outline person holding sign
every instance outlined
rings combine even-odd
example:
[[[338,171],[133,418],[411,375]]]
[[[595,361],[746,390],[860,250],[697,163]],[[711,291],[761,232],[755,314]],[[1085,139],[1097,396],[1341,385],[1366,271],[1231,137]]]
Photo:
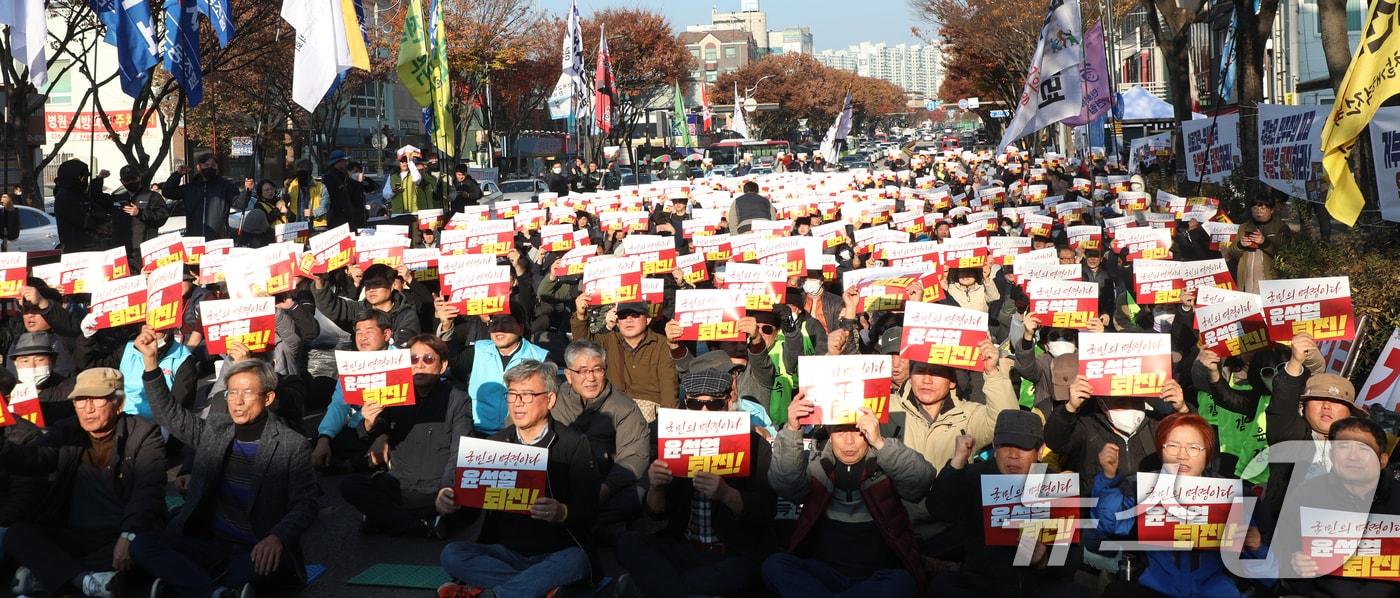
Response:
[[[678,376],[667,338],[649,329],[650,320],[648,304],[637,302],[616,305],[616,329],[595,334],[589,327],[586,314],[588,296],[580,294],[576,301],[574,317],[571,321],[572,339],[587,339],[602,345],[608,356],[607,370],[610,383],[634,399],[667,408],[675,408],[678,389]],[[643,405],[643,412],[656,408]]]
[[[52,371],[57,356],[53,346],[59,341],[48,331],[22,334],[10,350],[9,359],[15,368],[16,383],[13,389],[5,395],[11,410],[17,414],[27,410],[17,408],[18,403],[33,401],[42,414],[36,424],[42,427],[56,424],[74,415],[73,403],[67,399],[74,385],[74,379]]]
[[[1043,427],[1038,416],[1028,411],[1006,410],[998,414],[993,439],[994,452],[989,460],[970,463],[976,441],[971,435],[959,435],[953,459],[939,473],[925,502],[929,512],[939,520],[955,524],[963,540],[963,567],[961,572],[948,574],[931,582],[938,595],[1039,596],[1063,598],[1089,596],[1089,589],[1074,583],[1074,575],[1082,561],[1082,552],[1077,544],[1070,546],[1068,556],[1057,565],[1051,565],[1051,544],[1058,541],[1053,526],[1037,532],[1030,565],[1026,567],[1014,566],[1018,546],[989,543],[987,528],[991,516],[984,514],[984,488],[993,480],[1018,479],[1023,490],[1030,473],[1044,452]],[[1044,479],[1058,488],[1063,484],[1073,486],[1073,491],[1062,493],[1047,489],[1049,494],[1079,495],[1077,485],[1062,478],[1074,474],[1056,474]],[[1070,508],[1073,513],[1078,512],[1076,499]],[[1019,536],[1022,530],[1014,529],[1011,533]],[[1063,543],[1070,544],[1070,538],[1063,538]]]
[[[1270,194],[1254,197],[1250,207],[1251,220],[1240,225],[1235,242],[1221,245],[1222,252],[1227,259],[1237,261],[1236,271],[1239,290],[1251,293],[1259,293],[1259,280],[1273,280],[1276,276],[1273,264],[1276,252],[1291,239],[1292,233],[1287,224],[1275,217],[1276,202]]]
[[[1193,546],[1187,559],[1180,549],[1146,550],[1146,566],[1134,581],[1116,581],[1104,592],[1104,596],[1142,596],[1145,589],[1171,596],[1244,597],[1239,581],[1225,567],[1220,555],[1222,550],[1240,550],[1239,538],[1226,530],[1209,539],[1203,534],[1197,537],[1195,532],[1218,524],[1223,530],[1230,503],[1223,512],[1170,496],[1153,499],[1155,504],[1139,504],[1138,477],[1119,470],[1123,452],[1117,444],[1105,444],[1098,454],[1100,471],[1094,478],[1091,496],[1098,500],[1091,513],[1098,522],[1097,530],[1111,538],[1124,538],[1136,532],[1139,539],[1146,534],[1138,519],[1153,516],[1151,508],[1166,509],[1166,523],[1184,516],[1185,522],[1176,524],[1175,532],[1189,531]],[[1196,414],[1174,414],[1161,421],[1155,432],[1155,447],[1163,465],[1151,492],[1167,487],[1168,494],[1192,484],[1189,478],[1224,477],[1216,473],[1217,440],[1213,428]],[[1267,553],[1260,530],[1251,523],[1242,538],[1243,558],[1258,559]],[[1169,478],[1162,482],[1164,476],[1180,476],[1180,480]]]
[[[767,482],[771,452],[768,443],[748,425],[742,426],[742,434],[748,437],[748,466],[749,475],[742,477],[724,477],[712,471],[698,471],[691,477],[683,477],[659,454],[647,471],[646,514],[666,522],[665,530],[656,535],[629,532],[619,540],[618,558],[632,580],[646,595],[660,597],[703,595],[751,595],[758,590],[759,566],[772,549],[770,528],[777,500]],[[731,375],[721,368],[689,371],[681,380],[686,410],[709,412],[739,412]],[[668,435],[678,433],[661,427],[662,420],[658,420],[658,434],[663,445],[682,440],[665,441]]]
[[[75,350],[75,363],[81,369],[96,367],[115,367],[123,373],[126,399],[122,407],[126,413],[151,419],[153,415],[141,378],[144,372],[144,359],[134,341],[141,333],[150,332],[157,340],[159,367],[170,393],[180,405],[191,404],[198,380],[198,360],[192,358],[193,353],[187,345],[174,341],[174,330],[154,331],[149,325],[142,324],[103,329],[92,336],[80,338]]]
[[[372,309],[388,313],[391,317],[395,332],[394,346],[404,347],[409,339],[417,335],[421,329],[415,306],[401,292],[394,290],[395,282],[399,277],[395,269],[383,264],[374,264],[364,271],[360,284],[363,300],[359,301],[339,296],[327,285],[326,276],[316,276],[312,291],[317,310],[343,329],[353,329],[353,320],[363,309]]]
[[[146,330],[134,342],[143,357],[146,370],[142,378],[155,420],[194,452],[193,477],[189,483],[187,501],[166,532],[136,535],[132,548],[133,557],[143,569],[181,595],[210,595],[220,587],[273,586],[302,586],[307,580],[300,539],[317,518],[320,490],[311,466],[310,447],[304,438],[269,413],[276,396],[277,377],[271,364],[257,359],[240,360],[224,367],[221,375],[227,389],[227,410],[211,410],[206,421],[175,403],[164,384],[157,359],[156,334]],[[216,574],[224,569],[231,572],[216,583]]]
[[[778,496],[804,505],[786,551],[766,558],[761,569],[766,586],[784,598],[802,598],[840,593],[853,596],[914,596],[925,584],[925,568],[903,503],[923,500],[936,473],[924,458],[897,440],[881,437],[878,416],[866,408],[855,425],[830,426],[830,440],[822,450],[808,453],[804,449],[800,421],[815,412],[815,405],[801,394],[790,403],[787,421],[774,443],[769,482]]]
[[[164,500],[167,463],[159,425],[122,412],[122,375],[112,368],[93,368],[80,373],[70,394],[77,416],[57,423],[48,433],[24,445],[16,444],[19,436],[7,433],[0,447],[0,469],[12,476],[51,476],[35,519],[15,523],[3,533],[5,554],[22,566],[11,589],[22,595],[47,590],[58,593],[72,586],[87,596],[111,596],[117,584],[109,585],[117,574],[134,569],[132,541],[138,533],[155,532],[163,526],[166,514]]]
[[[1387,433],[1380,425],[1365,417],[1347,417],[1334,422],[1328,430],[1328,460],[1331,471],[1299,484],[1288,501],[1297,505],[1282,514],[1273,533],[1274,557],[1280,561],[1281,575],[1289,592],[1311,596],[1390,596],[1398,589],[1394,565],[1394,531],[1394,522],[1400,514],[1400,495],[1388,466]]]
[[[348,405],[345,400],[343,387],[337,379],[331,397],[317,429],[317,439],[312,453],[313,465],[322,468],[330,467],[333,460],[338,463],[348,460],[355,464],[363,464],[370,444],[360,433],[363,428],[363,418],[359,408]],[[354,325],[352,338],[356,351],[373,351],[398,350],[390,344],[393,336],[393,329],[387,313],[372,310],[361,313]]]
[[[361,533],[372,534],[441,537],[446,529],[444,521],[433,521],[435,499],[443,469],[451,465],[455,439],[472,434],[471,400],[465,389],[446,380],[448,350],[446,344],[435,336],[424,334],[413,338],[409,345],[414,401],[411,405],[388,407],[379,402],[367,401],[363,406],[362,434],[372,441],[370,452],[372,461],[388,469],[371,475],[354,474],[341,481],[341,495],[363,515]]]
[[[526,359],[505,372],[504,377],[511,425],[491,436],[492,441],[548,448],[548,490],[534,500],[526,516],[493,510],[485,512],[478,541],[457,541],[443,548],[440,560],[443,567],[456,582],[438,588],[439,596],[477,596],[487,589],[499,596],[544,596],[556,589],[587,579],[590,570],[585,541],[590,538],[600,481],[586,437],[550,418],[550,411],[556,403],[557,369],[552,363]],[[456,471],[451,464],[444,473],[435,504],[438,513],[449,516],[463,509],[455,502]],[[473,518],[484,511],[472,510],[469,515]]]

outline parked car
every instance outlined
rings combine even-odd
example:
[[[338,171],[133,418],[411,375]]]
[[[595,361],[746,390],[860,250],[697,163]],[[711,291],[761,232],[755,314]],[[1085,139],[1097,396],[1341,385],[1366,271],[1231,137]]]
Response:
[[[536,200],[539,193],[548,192],[548,185],[540,179],[518,179],[503,181],[499,184],[497,197],[490,198],[489,202],[514,200],[526,202]]]
[[[10,251],[43,251],[57,249],[59,242],[56,220],[52,216],[40,210],[26,206],[15,206],[19,213],[20,232],[16,240],[9,243],[8,247]]]

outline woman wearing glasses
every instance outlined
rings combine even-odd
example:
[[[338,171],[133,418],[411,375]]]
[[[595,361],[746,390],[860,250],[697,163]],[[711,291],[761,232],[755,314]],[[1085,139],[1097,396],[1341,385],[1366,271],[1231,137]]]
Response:
[[[1145,551],[1146,566],[1140,572],[1120,565],[1119,578],[1108,587],[1103,596],[1131,596],[1156,595],[1228,597],[1245,595],[1246,585],[1226,570],[1220,550],[1228,550],[1228,535],[1223,534],[1218,548],[1200,547],[1189,550],[1162,547]],[[1194,477],[1232,477],[1216,475],[1218,446],[1214,429],[1199,414],[1179,413],[1168,416],[1156,428],[1155,443],[1162,465],[1157,484],[1163,486],[1172,484],[1172,475],[1182,478],[1178,485]],[[1095,476],[1092,493],[1097,502],[1091,509],[1091,516],[1098,521],[1097,531],[1114,540],[1131,540],[1138,520],[1138,475],[1119,477],[1119,445],[1108,442],[1098,454],[1101,472]],[[1266,552],[1259,529],[1251,524],[1243,538],[1243,559],[1255,559]],[[1188,507],[1160,503],[1170,513]],[[1241,550],[1237,543],[1232,550]],[[1154,506],[1144,503],[1141,508]]]

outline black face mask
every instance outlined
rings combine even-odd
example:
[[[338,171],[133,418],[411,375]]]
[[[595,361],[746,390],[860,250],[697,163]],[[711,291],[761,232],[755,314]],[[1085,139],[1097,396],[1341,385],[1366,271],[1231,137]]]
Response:
[[[298,179],[305,181],[305,180],[309,180],[311,176],[311,172],[308,170],[298,170],[296,174]]]
[[[123,186],[124,188],[134,195],[142,190],[142,186],[138,180],[134,182],[126,183]]]
[[[218,176],[218,169],[215,167],[204,167],[200,169],[200,171],[202,176],[206,179],[212,179]]]
[[[430,387],[437,383],[440,379],[440,376],[435,374],[413,374],[413,383],[416,389],[421,389]]]

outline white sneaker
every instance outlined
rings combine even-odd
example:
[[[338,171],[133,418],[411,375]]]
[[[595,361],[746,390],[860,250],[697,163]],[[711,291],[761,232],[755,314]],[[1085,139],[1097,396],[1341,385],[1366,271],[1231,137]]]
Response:
[[[252,583],[246,583],[242,588],[239,594],[239,598],[255,598],[254,587]]]
[[[42,593],[44,589],[37,578],[29,568],[20,566],[16,571],[12,580],[11,589],[12,593],[17,596],[21,595]]]
[[[162,579],[156,578],[151,584],[149,596],[151,598],[161,598],[164,592],[164,583]]]
[[[96,572],[89,573],[83,577],[82,588],[83,594],[89,598],[114,598],[114,594],[108,587],[110,583],[117,574],[114,572]]]

